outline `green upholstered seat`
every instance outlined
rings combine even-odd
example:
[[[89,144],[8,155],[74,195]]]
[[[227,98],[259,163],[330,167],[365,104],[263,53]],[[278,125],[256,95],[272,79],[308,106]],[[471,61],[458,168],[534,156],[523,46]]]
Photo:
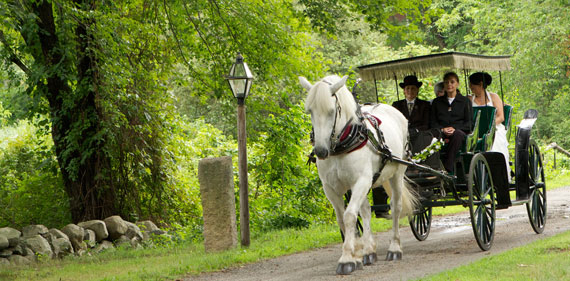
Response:
[[[485,151],[489,150],[492,146],[494,137],[495,130],[495,126],[494,122],[496,114],[496,108],[491,106],[485,106],[483,107],[473,107],[473,115],[474,125],[472,133],[467,137],[466,146],[467,144],[466,151],[469,152],[478,152]]]
[[[507,131],[506,134],[507,140],[509,140],[510,139],[511,129],[512,115],[513,111],[513,107],[509,105],[504,105],[503,109],[504,115],[504,121],[502,122],[505,127]]]

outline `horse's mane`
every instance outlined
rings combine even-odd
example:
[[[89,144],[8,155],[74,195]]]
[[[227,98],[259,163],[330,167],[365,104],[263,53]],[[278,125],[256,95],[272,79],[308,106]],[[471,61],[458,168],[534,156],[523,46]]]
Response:
[[[309,93],[305,103],[305,107],[306,111],[312,110],[315,113],[325,113],[335,110],[335,100],[331,98],[331,94],[330,87],[340,80],[341,78],[336,75],[332,75],[324,78],[315,84]],[[352,95],[346,86],[342,86],[336,93],[341,110],[341,115],[346,116],[353,119],[352,123],[359,121],[356,115],[357,105]]]

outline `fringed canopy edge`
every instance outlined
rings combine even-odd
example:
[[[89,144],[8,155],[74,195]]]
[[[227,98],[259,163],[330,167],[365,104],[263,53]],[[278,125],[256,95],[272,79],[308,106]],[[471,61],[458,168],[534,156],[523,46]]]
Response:
[[[417,75],[419,78],[430,75],[440,75],[446,70],[460,69],[485,71],[497,71],[510,70],[510,56],[488,56],[454,52],[435,54],[410,58],[396,60],[360,66],[358,68],[359,75],[364,81],[383,80],[387,80],[396,78],[400,79],[407,75]]]

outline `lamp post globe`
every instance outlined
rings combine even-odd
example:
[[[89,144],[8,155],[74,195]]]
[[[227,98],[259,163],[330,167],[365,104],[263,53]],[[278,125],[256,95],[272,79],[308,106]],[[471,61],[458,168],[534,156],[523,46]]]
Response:
[[[234,97],[237,99],[239,104],[243,104],[249,93],[253,79],[253,76],[247,64],[240,53],[238,53],[235,63],[232,66],[226,79],[227,79]]]

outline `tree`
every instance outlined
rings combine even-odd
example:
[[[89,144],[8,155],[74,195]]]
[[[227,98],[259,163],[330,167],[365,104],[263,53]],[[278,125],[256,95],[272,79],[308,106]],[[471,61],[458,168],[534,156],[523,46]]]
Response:
[[[206,120],[223,129],[225,134],[231,135],[235,129],[234,101],[223,77],[239,50],[254,71],[256,79],[248,105],[252,113],[248,131],[255,140],[268,124],[252,122],[270,114],[275,107],[286,108],[301,101],[304,92],[298,87],[297,76],[321,77],[324,71],[319,54],[315,53],[306,23],[301,19],[288,1],[190,1],[125,1],[103,2],[94,0],[58,1],[41,0],[26,2],[5,0],[0,2],[2,17],[1,55],[3,65],[9,68],[13,79],[20,79],[25,74],[26,87],[20,93],[31,98],[33,104],[31,116],[47,115],[49,122],[39,124],[52,135],[56,155],[69,201],[74,221],[105,217],[112,214],[163,218],[167,212],[163,205],[175,202],[175,183],[170,171],[175,168],[175,153],[169,150],[170,139],[181,130],[176,109],[193,118],[205,115]],[[282,92],[289,102],[282,102]],[[183,102],[184,107],[172,98]]]
[[[33,109],[35,115],[48,114],[50,124],[39,124],[51,129],[55,152],[62,176],[66,192],[69,197],[72,219],[76,222],[88,219],[99,219],[118,213],[128,218],[133,207],[127,200],[138,196],[141,190],[131,190],[134,181],[148,179],[156,203],[164,187],[164,158],[161,148],[168,114],[162,114],[164,90],[160,86],[170,65],[168,52],[156,52],[165,41],[151,32],[157,30],[151,24],[158,18],[157,5],[152,2],[129,2],[102,3],[93,0],[57,1],[0,1],[3,19],[1,38],[3,65],[18,67],[25,74],[27,86],[24,92],[39,101]],[[131,144],[126,150],[125,143]]]
[[[177,71],[171,79],[173,90],[180,102],[180,112],[192,118],[204,117],[207,122],[215,125],[227,135],[236,135],[235,116],[235,101],[224,78],[239,51],[243,55],[254,75],[254,82],[246,103],[248,107],[248,136],[257,139],[257,132],[266,131],[263,122],[252,122],[265,118],[273,112],[270,108],[275,105],[285,108],[289,106],[280,100],[280,93],[286,93],[292,103],[296,103],[302,99],[304,93],[298,86],[297,76],[303,75],[315,79],[323,77],[326,67],[320,53],[315,52],[318,41],[311,37],[309,26],[289,1],[282,0],[262,1],[243,0],[229,1],[217,1],[199,0],[197,1],[169,1],[164,7],[169,20],[168,35],[178,42],[174,51],[180,59]]]
[[[392,43],[393,46],[404,46],[406,41],[414,40],[421,42],[425,36],[420,32],[420,27],[431,23],[433,18],[437,16],[441,11],[430,6],[433,1],[412,0],[390,0],[386,1],[366,0],[299,0],[300,9],[305,16],[310,19],[312,26],[316,29],[322,32],[332,34],[338,34],[345,24],[350,21],[363,19],[370,24],[370,29],[381,32],[389,36],[388,43]]]

